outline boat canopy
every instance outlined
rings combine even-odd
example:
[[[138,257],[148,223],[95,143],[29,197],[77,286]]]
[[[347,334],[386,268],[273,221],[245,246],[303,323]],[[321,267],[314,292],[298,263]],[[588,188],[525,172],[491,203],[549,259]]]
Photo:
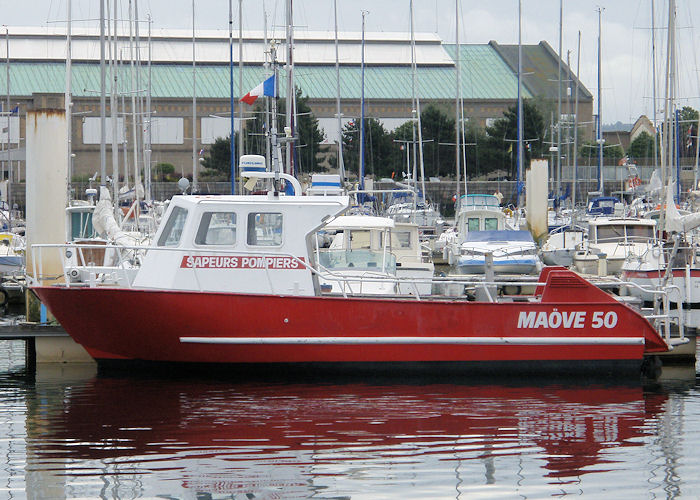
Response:
[[[533,237],[529,231],[519,230],[518,231],[512,230],[485,230],[483,231],[471,231],[467,233],[465,241],[476,242],[505,241],[511,241],[534,242]]]

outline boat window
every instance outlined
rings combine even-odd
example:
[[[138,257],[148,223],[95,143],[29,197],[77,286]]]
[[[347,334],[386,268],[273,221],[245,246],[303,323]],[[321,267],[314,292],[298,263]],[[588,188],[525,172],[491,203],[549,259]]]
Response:
[[[597,226],[597,242],[607,242],[624,241],[625,237],[625,225],[607,225],[605,226]]]
[[[71,226],[71,240],[87,238],[94,238],[96,235],[92,222],[92,212],[77,211],[70,214]]]
[[[371,235],[369,230],[353,230],[349,232],[349,248],[353,250],[358,249],[371,249]]]
[[[340,249],[328,249],[319,252],[319,262],[321,266],[329,270],[337,271],[340,270],[365,271],[380,271],[392,273],[396,273],[396,258],[393,254],[368,250],[360,250],[352,251]]]
[[[393,240],[392,240],[394,248],[411,248],[411,233],[408,231],[402,231],[400,232],[392,232],[392,236]]]
[[[484,221],[484,230],[498,230],[498,219],[496,218],[485,218]]]
[[[280,246],[282,243],[283,219],[281,213],[257,213],[248,213],[247,240],[248,245],[265,246]]]
[[[183,229],[188,213],[187,209],[175,205],[170,215],[158,240],[158,246],[177,246],[180,241]]]
[[[200,245],[234,245],[236,240],[236,214],[232,212],[205,212],[202,216],[198,230],[195,239],[195,244]]]
[[[476,231],[480,230],[479,223],[479,218],[469,218],[468,221],[468,231]]]
[[[630,225],[632,226],[627,226],[627,234],[628,238],[637,239],[649,239],[653,238],[653,226]]]

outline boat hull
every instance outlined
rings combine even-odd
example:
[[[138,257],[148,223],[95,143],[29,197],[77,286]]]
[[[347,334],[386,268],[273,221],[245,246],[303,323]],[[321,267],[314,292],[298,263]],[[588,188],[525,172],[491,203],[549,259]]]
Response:
[[[107,288],[36,287],[32,288],[70,335],[98,361],[124,361],[257,364],[352,363],[468,363],[484,365],[495,363],[520,363],[543,367],[548,363],[554,366],[597,365],[615,366],[615,361],[640,365],[645,353],[666,351],[667,347],[646,319],[624,304],[597,294],[598,290],[576,277],[586,285],[575,289],[563,289],[554,302],[551,291],[544,290],[541,302],[509,302],[501,303],[436,300],[324,297],[307,297]],[[580,299],[587,292],[593,300]]]

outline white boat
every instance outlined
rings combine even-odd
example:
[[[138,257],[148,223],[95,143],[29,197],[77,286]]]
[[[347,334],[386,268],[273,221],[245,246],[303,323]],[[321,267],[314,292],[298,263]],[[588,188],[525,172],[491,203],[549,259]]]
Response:
[[[328,248],[317,245],[318,259],[322,266],[330,272],[321,274],[319,278],[327,293],[397,294],[410,294],[429,295],[431,291],[431,282],[434,272],[434,264],[424,256],[417,224],[399,223],[390,218],[359,215],[338,216],[323,228],[325,233],[335,233]],[[357,277],[357,280],[348,280],[347,277]]]
[[[573,257],[577,250],[583,242],[587,232],[582,226],[564,226],[555,229],[549,233],[547,240],[542,245],[540,251],[544,264],[568,267],[573,266]]]
[[[443,255],[450,266],[455,265],[462,252],[461,247],[469,232],[491,230],[503,230],[511,228],[506,224],[506,215],[499,206],[499,199],[494,195],[480,194],[461,195],[457,208],[454,234],[446,240]]]
[[[573,261],[577,271],[581,273],[594,275],[598,273],[599,266],[601,259],[605,260],[607,270],[606,274],[619,275],[622,271],[623,263],[629,258],[646,254],[657,244],[656,235],[656,221],[649,219],[615,218],[601,218],[589,220],[588,237],[573,256]]]
[[[623,266],[622,278],[638,285],[646,290],[655,290],[669,285],[672,290],[669,296],[671,301],[692,306],[700,305],[700,249],[693,240],[692,233],[700,224],[700,213],[681,212],[673,203],[672,187],[667,188],[667,197],[665,207],[665,232],[668,236],[666,242],[660,242],[648,252],[627,260]],[[631,288],[629,293],[646,301],[653,301],[653,294],[637,288]],[[660,212],[656,209],[648,215],[657,220]]]
[[[537,273],[542,269],[542,264],[539,258],[537,246],[530,232],[521,230],[470,231],[461,245],[461,254],[456,261],[457,271],[461,274],[483,274],[487,272],[487,267],[491,265],[495,274],[504,274],[525,275]],[[492,263],[487,262],[491,259]]]

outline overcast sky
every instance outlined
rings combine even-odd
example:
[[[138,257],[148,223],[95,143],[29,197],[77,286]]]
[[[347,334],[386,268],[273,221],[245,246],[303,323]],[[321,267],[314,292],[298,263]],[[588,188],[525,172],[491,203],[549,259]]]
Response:
[[[565,61],[569,50],[574,72],[578,61],[577,38],[581,31],[580,78],[597,99],[597,66],[598,6],[603,7],[602,22],[602,113],[604,122],[633,122],[641,114],[652,115],[652,99],[651,0],[564,0],[562,57]],[[518,43],[518,0],[460,0],[460,43],[486,43],[492,39],[504,45]],[[677,0],[678,10],[679,104],[700,109],[700,78],[697,49],[700,39],[693,23],[700,19],[700,0]],[[409,0],[338,0],[340,31],[361,31],[362,10],[367,10],[366,31],[409,31]],[[0,0],[0,24],[12,26],[44,26],[67,20],[67,0]],[[559,0],[522,0],[523,16],[523,43],[532,44],[545,39],[555,51],[559,50]],[[455,42],[455,0],[414,0],[415,31],[436,32],[446,41]],[[192,2],[185,0],[139,0],[138,5],[141,19],[151,14],[154,28],[192,28]],[[243,0],[243,29],[263,30],[265,9],[270,36],[283,37],[285,0]],[[297,30],[333,30],[333,0],[294,0],[294,23]],[[657,57],[657,107],[660,111],[663,105],[666,44],[667,0],[655,0],[655,14]],[[229,1],[225,0],[196,0],[195,20],[196,28],[228,30]],[[94,27],[99,16],[99,2],[95,0],[72,0],[75,25],[90,23]],[[238,0],[234,0],[234,27],[238,27]],[[127,0],[119,2],[126,10]]]

